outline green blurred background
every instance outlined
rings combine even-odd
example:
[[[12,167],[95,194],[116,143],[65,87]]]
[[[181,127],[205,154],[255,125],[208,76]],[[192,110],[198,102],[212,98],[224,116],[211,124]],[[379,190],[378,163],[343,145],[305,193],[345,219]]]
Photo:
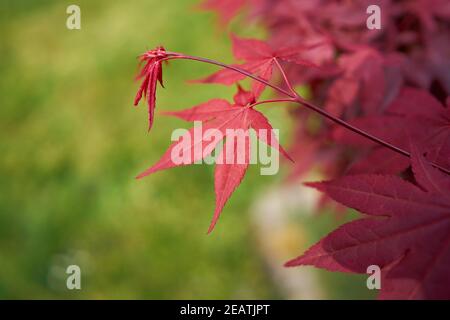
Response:
[[[83,298],[210,299],[243,298],[248,299],[283,298],[261,259],[253,234],[248,211],[253,199],[269,186],[280,183],[282,176],[260,176],[257,168],[251,168],[245,180],[226,207],[214,233],[206,235],[214,206],[213,167],[204,165],[173,169],[136,181],[134,176],[155,162],[169,145],[172,129],[190,126],[178,120],[158,116],[151,133],[147,134],[146,107],[133,108],[132,103],[138,84],[133,80],[137,70],[137,55],[161,43],[171,50],[231,61],[230,44],[226,33],[218,27],[214,15],[196,10],[197,1],[164,1],[150,0],[128,1],[23,1],[1,0],[0,5],[0,155],[0,298]],[[173,62],[165,71],[165,89],[158,91],[157,110],[186,108],[214,97],[231,98],[233,89],[220,86],[187,85],[186,80],[206,75],[216,69],[194,62]],[[328,298],[351,298],[370,297],[365,288],[364,278],[319,272]],[[297,254],[332,228],[336,221],[323,215],[318,218],[299,218],[301,224],[309,224],[306,243],[299,246]],[[75,263],[82,268],[82,290],[68,291],[65,286],[65,267]],[[77,3],[81,8],[81,30],[67,30],[66,6]],[[290,128],[287,111],[275,108],[267,113],[275,127]],[[237,31],[243,35],[259,36],[264,32],[256,27]],[[282,138],[288,136],[290,129],[285,129]],[[290,268],[284,272],[297,272]]]

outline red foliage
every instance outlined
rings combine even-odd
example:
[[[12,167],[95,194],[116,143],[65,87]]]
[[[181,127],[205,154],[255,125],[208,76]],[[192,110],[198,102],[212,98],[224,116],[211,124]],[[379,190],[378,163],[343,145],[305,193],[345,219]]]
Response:
[[[448,193],[450,189],[450,177],[431,167],[417,150],[413,150],[412,161],[416,184],[403,180],[396,176],[367,174],[354,176],[350,175],[328,182],[312,183],[308,184],[326,193],[335,200],[347,206],[368,214],[369,218],[360,219],[346,224],[331,233],[312,247],[303,255],[287,263],[288,266],[311,265],[333,271],[365,273],[369,265],[380,266],[382,273],[381,299],[448,299],[450,295],[450,274],[448,270],[450,263],[450,197]]]
[[[258,139],[278,150],[289,159],[287,153],[278,143],[272,132],[272,126],[263,114],[254,109],[255,97],[251,92],[244,91],[240,86],[234,98],[235,104],[230,104],[227,100],[215,99],[186,110],[175,112],[167,112],[165,113],[189,121],[203,121],[203,134],[197,139],[192,139],[195,135],[195,128],[191,129],[176,142],[172,144],[160,160],[154,165],[138,176],[139,179],[155,172],[181,165],[192,164],[211,155],[218,143],[227,138],[220,155],[222,159],[221,163],[216,163],[215,172],[215,183],[216,205],[213,217],[208,233],[212,231],[226,202],[241,182],[247,170],[250,160],[250,146],[248,138],[248,131],[251,127],[256,132]],[[247,139],[244,145],[238,143],[238,137],[229,138],[230,132],[226,129],[242,130],[242,138]],[[173,161],[173,152],[192,155],[180,164]],[[220,132],[220,135],[215,136],[206,134],[207,129],[214,129]],[[244,159],[238,159],[242,154]]]
[[[273,72],[273,68],[278,62],[278,60],[306,66],[316,66],[311,62],[301,58],[301,53],[306,49],[310,49],[302,46],[290,47],[283,47],[275,49],[270,46],[265,42],[254,39],[245,39],[232,36],[233,51],[234,57],[238,60],[244,60],[245,63],[235,66],[256,75],[265,80],[270,80]],[[216,83],[228,85],[233,84],[244,79],[246,76],[229,69],[223,69],[211,75],[204,79],[198,81],[205,83]],[[252,90],[257,97],[265,87],[259,81],[254,81]]]
[[[240,12],[245,12],[250,19],[260,21],[269,32],[269,40],[244,39],[232,36],[234,58],[238,61],[230,65],[208,59],[156,49],[141,56],[147,62],[140,75],[144,79],[136,98],[135,105],[145,93],[149,104],[149,119],[152,124],[157,79],[161,82],[161,64],[163,60],[188,59],[216,65],[225,68],[197,82],[231,85],[249,77],[253,79],[251,91],[239,90],[233,105],[224,100],[216,99],[184,111],[168,113],[188,121],[200,120],[205,126],[225,132],[227,128],[254,129],[271,127],[267,119],[253,108],[258,104],[285,101],[303,105],[291,114],[296,118],[295,144],[290,149],[296,163],[292,167],[292,180],[317,166],[332,181],[309,184],[341,204],[358,210],[370,216],[344,225],[332,232],[300,257],[289,262],[289,266],[310,265],[334,271],[365,273],[368,266],[375,264],[382,269],[383,283],[380,298],[450,299],[450,158],[450,2],[446,0],[308,0],[208,0],[203,7],[218,11],[224,25]],[[242,180],[248,165],[248,158],[246,163],[217,165],[215,175],[216,208],[209,232],[213,228],[226,202]],[[382,29],[370,31],[366,26],[368,5],[378,5],[381,9]],[[176,141],[159,162],[138,177],[175,166],[170,157],[172,150],[178,146]],[[259,101],[259,96],[267,85],[285,99]],[[191,143],[190,149],[194,154],[189,165],[207,155],[195,155],[196,144],[205,147],[210,143],[202,140]],[[309,88],[311,100],[306,102],[294,89],[294,84]],[[259,138],[277,149],[277,144],[271,135]],[[274,71],[281,73],[282,83],[278,84],[271,81]],[[236,151],[237,145],[225,147],[223,152]],[[308,125],[311,119],[316,123],[313,127]],[[280,146],[280,152],[288,156]]]

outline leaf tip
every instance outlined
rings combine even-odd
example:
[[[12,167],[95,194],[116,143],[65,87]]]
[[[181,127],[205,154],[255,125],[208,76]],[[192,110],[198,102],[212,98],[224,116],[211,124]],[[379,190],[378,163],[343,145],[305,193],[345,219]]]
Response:
[[[304,182],[303,184],[308,187],[310,187],[316,189],[320,191],[324,191],[326,186],[326,182],[324,181],[320,182]]]
[[[290,260],[285,263],[284,264],[283,266],[287,268],[294,267],[296,267],[302,264],[298,262],[299,258],[295,258],[291,260]]]

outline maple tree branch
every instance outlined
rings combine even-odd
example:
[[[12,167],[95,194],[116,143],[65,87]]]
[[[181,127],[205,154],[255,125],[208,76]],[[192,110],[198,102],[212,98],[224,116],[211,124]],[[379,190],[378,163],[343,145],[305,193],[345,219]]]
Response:
[[[366,138],[397,153],[406,157],[411,158],[411,154],[407,151],[381,139],[352,125],[344,120],[334,116],[323,109],[305,100],[290,86],[291,93],[276,85],[272,84],[268,81],[247,71],[240,68],[217,61],[211,59],[171,52],[166,52],[170,55],[162,60],[182,59],[191,60],[214,65],[235,71],[266,85],[267,86],[291,98],[289,101],[298,103],[334,122],[357,134]],[[430,161],[429,162],[432,166],[450,175],[450,170]],[[281,65],[277,64],[277,65],[282,69]],[[284,72],[281,73],[285,76]]]

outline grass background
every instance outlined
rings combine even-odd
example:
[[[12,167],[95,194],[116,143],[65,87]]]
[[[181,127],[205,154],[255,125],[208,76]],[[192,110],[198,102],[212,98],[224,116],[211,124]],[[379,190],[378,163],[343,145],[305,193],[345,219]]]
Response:
[[[146,0],[130,1],[20,1],[4,0],[0,4],[0,245],[0,298],[148,298],[169,299],[282,298],[269,279],[255,248],[247,212],[252,199],[267,186],[277,181],[281,177],[260,176],[257,167],[252,169],[227,206],[213,234],[205,236],[214,209],[213,166],[193,166],[174,169],[137,181],[133,177],[155,162],[169,145],[172,129],[188,125],[178,120],[157,116],[151,134],[146,133],[146,107],[133,108],[132,103],[138,84],[132,80],[137,70],[137,55],[161,43],[171,50],[231,61],[229,40],[226,32],[219,30],[212,14],[194,10],[196,1],[166,1]],[[186,80],[200,77],[214,71],[213,67],[193,62],[173,62],[165,71],[166,89],[158,91],[157,110],[186,108],[214,97],[231,98],[233,89],[219,86],[186,85]],[[364,297],[360,278],[355,291],[344,289],[356,287],[348,276],[324,274],[324,285],[329,287],[329,297]],[[70,264],[78,264],[83,271],[82,291],[70,291],[65,288],[65,268]],[[74,2],[81,7],[82,30],[66,29],[66,7]],[[277,109],[267,113],[275,127],[290,127],[286,110]],[[333,222],[317,222],[325,227],[311,237],[316,238],[333,228]],[[253,36],[261,34],[261,30],[249,28],[239,33]]]

